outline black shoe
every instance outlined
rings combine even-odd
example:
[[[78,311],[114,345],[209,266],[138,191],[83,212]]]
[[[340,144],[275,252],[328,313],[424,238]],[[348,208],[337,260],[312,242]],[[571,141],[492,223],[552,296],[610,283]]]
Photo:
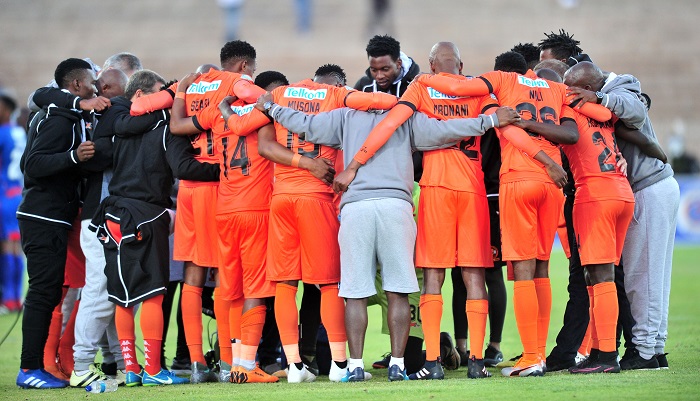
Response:
[[[390,359],[391,357],[391,353],[389,352],[384,354],[380,360],[376,361],[372,364],[373,369],[387,369],[389,366]]]
[[[468,378],[472,379],[485,378],[491,377],[491,373],[486,370],[485,365],[485,359],[476,359],[474,355],[468,359]]]
[[[503,356],[502,352],[498,350],[493,346],[489,345],[484,352],[484,365],[490,367],[494,367],[503,361]]]
[[[117,364],[118,363],[115,362],[111,363],[101,363],[99,366],[102,371],[105,375],[111,376],[113,377],[117,375]]]
[[[616,351],[611,352],[599,352],[595,361],[589,361],[585,364],[571,368],[569,372],[573,374],[609,373],[620,373],[621,368],[617,360],[618,355]]]
[[[583,360],[574,366],[568,368],[569,373],[573,373],[572,371],[576,369],[585,369],[597,363],[600,353],[599,349],[594,349],[592,348],[588,357]]]
[[[319,376],[319,368],[318,363],[315,356],[313,355],[303,355],[301,356],[302,362],[307,368],[307,370],[316,376]]]
[[[444,372],[441,363],[440,358],[436,361],[426,361],[424,366],[417,372],[409,375],[409,380],[440,380],[444,379]]]
[[[388,368],[388,380],[391,381],[400,381],[409,380],[409,378],[407,374],[406,375],[406,370],[401,370],[399,366],[395,364]]]
[[[552,358],[551,356],[546,358],[546,363],[548,372],[554,372],[568,369],[576,366],[575,359],[567,360],[563,360]]]
[[[174,373],[181,375],[191,375],[191,362],[188,360],[181,360],[177,358],[174,358],[170,370]]]
[[[446,370],[455,370],[459,368],[461,360],[460,359],[460,355],[455,347],[452,338],[449,333],[445,332],[440,332],[440,354],[442,359],[442,363]]]
[[[460,357],[460,366],[465,367],[469,366],[468,365],[468,361],[470,356],[470,351],[468,350],[465,352],[461,352],[458,348],[457,351],[459,353]]]
[[[655,355],[655,357],[657,360],[660,369],[669,369],[668,361],[666,355],[669,355],[666,353],[660,353]]]
[[[660,366],[657,358],[653,357],[650,359],[645,359],[639,354],[638,350],[634,349],[632,356],[627,359],[620,360],[620,365],[622,370],[658,370]]]

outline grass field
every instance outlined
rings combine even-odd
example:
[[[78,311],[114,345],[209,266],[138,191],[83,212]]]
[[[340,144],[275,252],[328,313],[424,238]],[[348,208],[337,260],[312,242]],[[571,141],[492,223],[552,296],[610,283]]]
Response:
[[[700,248],[678,247],[675,252],[669,324],[670,332],[667,348],[670,369],[666,371],[625,372],[615,375],[574,376],[563,373],[548,374],[540,378],[504,378],[493,368],[494,378],[482,380],[467,380],[465,368],[448,372],[445,381],[390,383],[386,381],[385,371],[368,370],[376,376],[369,382],[353,384],[329,383],[325,377],[312,384],[291,385],[286,383],[262,385],[203,384],[152,388],[120,388],[117,392],[98,395],[87,394],[81,389],[47,390],[18,390],[15,384],[21,346],[21,332],[19,323],[0,349],[0,400],[75,400],[95,397],[106,400],[218,400],[222,399],[273,400],[355,399],[360,400],[407,400],[442,399],[457,400],[540,399],[547,400],[570,399],[584,400],[629,399],[639,400],[700,399],[700,300],[698,293],[700,274],[697,263],[700,258]],[[553,307],[548,350],[554,345],[554,338],[560,326],[566,300],[567,264],[563,254],[560,250],[553,255],[551,272],[553,292]],[[388,336],[380,335],[379,308],[371,307],[367,341],[364,360],[367,365],[388,350]],[[502,346],[506,359],[521,352],[511,306],[509,304]],[[4,335],[13,323],[16,315],[0,316],[0,335]],[[446,307],[441,330],[452,332],[451,313]],[[169,358],[174,352],[174,337],[168,339]],[[508,292],[512,291],[512,283],[507,283]],[[446,290],[445,299],[450,299]]]

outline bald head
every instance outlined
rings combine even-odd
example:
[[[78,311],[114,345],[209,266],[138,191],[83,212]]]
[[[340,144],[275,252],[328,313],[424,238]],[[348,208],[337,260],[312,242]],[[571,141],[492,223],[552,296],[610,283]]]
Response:
[[[432,48],[429,55],[429,61],[432,73],[440,73],[461,74],[463,64],[461,61],[459,50],[455,44],[451,42],[437,42]]]
[[[214,70],[220,70],[220,69],[217,65],[211,64],[203,64],[198,67],[196,71],[198,73],[204,74],[208,72],[213,69]]]
[[[543,68],[536,71],[536,75],[540,78],[542,78],[551,81],[560,83],[562,82],[562,78],[553,70],[547,68]]]
[[[112,68],[112,69],[103,70],[100,74],[97,79],[98,94],[105,97],[110,98],[124,95],[125,90],[128,79],[127,75],[122,70]]]
[[[560,79],[564,76],[565,72],[569,69],[569,66],[565,63],[559,60],[555,59],[547,59],[540,62],[535,66],[534,71],[536,72],[542,69],[548,69],[552,70],[559,75]]]
[[[589,90],[595,91],[599,91],[603,86],[605,79],[603,72],[594,64],[590,62],[581,62],[568,69],[564,76],[564,83],[569,86],[578,87]]]

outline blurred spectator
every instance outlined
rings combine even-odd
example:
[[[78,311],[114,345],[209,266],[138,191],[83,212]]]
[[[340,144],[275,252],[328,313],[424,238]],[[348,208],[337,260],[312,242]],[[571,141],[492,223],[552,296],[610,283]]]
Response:
[[[307,33],[311,31],[312,15],[312,0],[295,0],[295,8],[297,19],[297,32],[303,34]]]
[[[225,30],[225,42],[227,42],[239,39],[239,32],[242,8],[244,0],[217,0],[218,4],[223,11]]]
[[[685,141],[685,125],[682,119],[677,119],[674,123],[672,133],[668,141],[668,154],[671,165],[675,173],[680,174],[696,174],[700,173],[700,164],[696,156],[688,152]]]
[[[392,8],[391,0],[371,0],[371,7],[369,11],[367,30],[366,34],[368,39],[376,35],[393,35],[394,28]]]

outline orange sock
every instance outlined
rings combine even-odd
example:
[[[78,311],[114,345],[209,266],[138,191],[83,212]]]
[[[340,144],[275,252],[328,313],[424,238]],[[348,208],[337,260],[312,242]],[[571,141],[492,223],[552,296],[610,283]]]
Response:
[[[80,303],[80,300],[76,300],[68,321],[61,337],[59,344],[58,355],[59,367],[62,372],[67,375],[70,375],[74,368],[73,346],[75,342],[75,322]]]
[[[616,351],[616,332],[619,309],[616,286],[614,282],[603,282],[593,286],[594,298],[594,311],[595,329],[597,334],[600,352],[612,352]]]
[[[522,360],[528,363],[537,361],[538,357],[538,337],[537,333],[538,325],[538,299],[534,281],[531,280],[515,281],[514,286],[513,300],[516,322],[523,347],[523,353]]]
[[[118,305],[115,312],[115,323],[125,366],[125,370],[139,374],[140,370],[136,356],[135,349],[135,335],[134,312],[133,307],[126,308]]]
[[[164,322],[162,308],[163,294],[147,299],[142,303],[141,310],[140,324],[144,339],[144,344],[145,364],[144,368],[147,373],[151,375],[155,375],[159,373],[161,369],[160,359],[162,350],[162,335]]]
[[[299,340],[298,321],[298,312],[296,300],[297,287],[281,283],[277,283],[276,287],[275,306],[275,317],[278,327],[281,342],[283,346],[287,359],[289,363],[297,363],[301,362],[298,344]]]
[[[489,304],[487,299],[477,299],[473,300],[467,300],[466,305],[466,312],[468,324],[468,332],[470,352],[477,359],[483,359],[483,348]]]
[[[534,280],[537,297],[538,307],[537,330],[538,352],[541,359],[546,360],[546,346],[550,320],[552,300],[551,284],[549,278],[535,278]]]
[[[241,349],[240,356],[241,362],[254,363],[258,347],[261,337],[266,315],[266,305],[259,305],[245,312],[241,318]]]
[[[338,362],[342,362],[347,360],[346,347],[347,338],[346,334],[344,316],[345,318],[345,304],[343,299],[338,296],[338,287],[336,283],[335,285],[325,285],[320,287],[321,297],[321,301],[320,310],[322,322],[327,331],[332,360]]]
[[[56,358],[58,354],[58,349],[60,341],[62,326],[63,315],[61,311],[63,302],[69,288],[64,286],[62,289],[62,295],[60,301],[53,311],[47,339],[44,348],[44,367],[57,367]]]
[[[589,303],[590,301],[589,310],[589,319],[588,326],[581,344],[577,352],[586,356],[590,354],[591,347],[592,343],[592,328],[594,327],[593,318],[592,287],[588,285],[587,290],[589,294]]]
[[[419,306],[421,311],[422,324],[426,349],[426,361],[435,361],[440,355],[440,328],[443,306],[442,294],[422,294],[420,297],[420,302]]]
[[[182,288],[182,297],[181,301],[182,315],[186,341],[190,354],[191,363],[198,362],[202,364],[206,364],[202,349],[202,295],[203,289],[199,287],[184,284]]]
[[[242,310],[244,303],[244,298],[241,297],[233,301],[232,300],[229,310],[229,326],[232,361],[232,366],[235,366],[239,364],[240,356],[241,336],[242,338],[241,327]]]
[[[216,317],[217,333],[229,333],[226,335],[219,335],[220,360],[230,364],[232,361],[232,354],[230,336],[231,329],[230,328],[230,313],[231,301],[223,299],[218,287],[214,289],[214,310]]]
[[[596,327],[596,323],[594,317],[594,307],[595,303],[594,292],[593,286],[587,286],[587,289],[589,297],[589,305],[590,303],[589,312],[589,326],[591,338],[590,342],[591,344],[590,349],[599,349],[599,342]]]

